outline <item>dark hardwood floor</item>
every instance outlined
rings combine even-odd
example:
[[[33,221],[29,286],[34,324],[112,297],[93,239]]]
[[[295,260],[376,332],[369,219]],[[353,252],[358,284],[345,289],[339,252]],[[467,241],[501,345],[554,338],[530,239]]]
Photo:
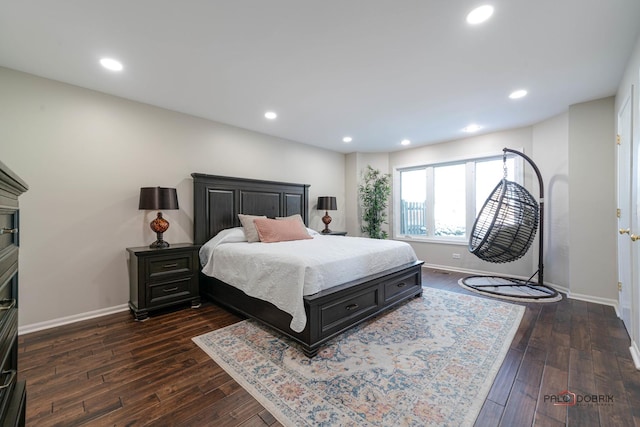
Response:
[[[188,308],[155,314],[146,322],[134,322],[130,313],[120,313],[25,335],[19,337],[19,377],[27,381],[27,426],[127,425],[192,426],[280,426],[274,418],[191,341],[192,337],[237,322],[240,318],[210,303],[206,303],[199,309]],[[612,307],[565,299],[557,303],[527,304],[523,320],[477,420],[476,426],[640,426],[640,372],[635,369],[629,353],[629,337]],[[424,285],[454,292],[469,293],[456,284],[461,274],[423,270]],[[575,406],[555,406],[549,399],[566,390],[575,393],[581,400],[604,399],[597,403],[583,402]]]

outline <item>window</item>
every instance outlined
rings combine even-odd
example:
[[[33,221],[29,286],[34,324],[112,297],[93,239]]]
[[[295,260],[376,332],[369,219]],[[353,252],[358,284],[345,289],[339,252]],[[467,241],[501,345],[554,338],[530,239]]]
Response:
[[[395,196],[395,206],[399,207],[395,230],[396,237],[407,237],[466,242],[476,217],[487,198],[504,176],[503,159],[502,155],[493,157],[430,165],[398,170],[400,197]],[[516,168],[520,169],[520,162],[512,157],[507,157],[507,179],[514,181],[518,175]]]
[[[426,187],[427,183],[426,174],[426,169],[420,169],[416,170],[409,170],[401,172],[400,176],[401,190],[401,224],[402,234],[409,235],[419,235],[426,236],[427,232],[426,227]]]
[[[433,206],[434,228],[434,236],[440,236],[452,237],[457,236],[464,237],[466,228],[466,191],[465,186],[466,176],[465,172],[466,166],[464,163],[444,166],[437,166],[433,168],[434,175],[433,184],[434,201]]]

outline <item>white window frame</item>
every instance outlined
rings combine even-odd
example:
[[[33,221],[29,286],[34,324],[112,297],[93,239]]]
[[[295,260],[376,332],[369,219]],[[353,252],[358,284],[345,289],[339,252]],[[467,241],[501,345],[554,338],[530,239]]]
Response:
[[[466,245],[476,218],[475,169],[476,162],[503,159],[503,152],[494,152],[467,158],[463,158],[423,164],[395,167],[393,173],[393,238],[399,240]],[[400,184],[401,172],[419,169],[426,169],[427,183],[426,205],[427,203],[426,226],[432,234],[435,229],[435,219],[433,211],[435,201],[433,187],[434,167],[465,163],[465,176],[466,220],[465,235],[460,237],[440,236],[429,235],[425,236],[400,234],[401,225],[400,204],[401,188]],[[522,157],[511,154],[506,154],[515,160],[514,180],[524,186],[524,165]]]

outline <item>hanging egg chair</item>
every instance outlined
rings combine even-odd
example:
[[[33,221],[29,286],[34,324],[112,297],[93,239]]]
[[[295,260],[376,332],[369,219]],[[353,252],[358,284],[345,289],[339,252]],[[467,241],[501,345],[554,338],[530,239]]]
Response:
[[[473,291],[492,296],[520,301],[553,302],[562,298],[558,292],[543,284],[543,214],[544,210],[543,197],[543,182],[539,170],[530,158],[522,153],[505,148],[503,159],[505,166],[505,176],[488,197],[478,215],[471,232],[468,248],[470,252],[486,262],[503,263],[515,261],[526,254],[534,240],[538,227],[540,228],[538,270],[527,280],[509,277],[491,276],[471,276],[459,280],[460,285]],[[537,174],[540,190],[540,205],[535,199],[523,186],[506,179],[506,152],[517,154],[529,162]],[[537,274],[537,283],[530,280]]]
[[[539,223],[539,208],[538,204],[531,194],[518,183],[503,179],[495,188],[484,204],[473,226],[469,243],[469,251],[485,261],[496,263],[502,263],[514,261],[524,256],[533,242]]]

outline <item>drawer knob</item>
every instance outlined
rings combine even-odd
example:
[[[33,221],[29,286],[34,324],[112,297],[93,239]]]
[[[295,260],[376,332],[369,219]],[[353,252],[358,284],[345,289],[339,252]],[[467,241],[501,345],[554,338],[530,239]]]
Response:
[[[167,264],[163,265],[163,268],[173,268],[178,266],[178,264],[176,263],[170,263],[172,264]]]
[[[178,287],[171,287],[173,288],[169,288],[163,289],[163,292],[167,293],[176,291],[177,289],[178,291]]]
[[[404,282],[402,282],[396,285],[398,286],[396,287],[401,288],[406,286],[406,283]]]
[[[5,234],[14,234],[18,233],[18,228],[0,228],[0,235]]]
[[[359,307],[358,304],[354,304],[356,303],[352,304],[351,304],[345,307],[347,311],[348,310],[353,310],[358,308]]]

